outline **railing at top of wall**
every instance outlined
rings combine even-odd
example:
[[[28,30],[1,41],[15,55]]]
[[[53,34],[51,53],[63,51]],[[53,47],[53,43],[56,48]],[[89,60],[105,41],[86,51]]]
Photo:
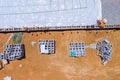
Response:
[[[10,27],[12,28],[2,28],[0,29],[0,33],[8,32],[6,33],[13,32],[28,32],[41,31],[57,31],[70,30],[107,30],[111,29],[109,30],[114,29],[120,30],[120,25],[107,25],[103,28],[98,27],[100,26],[94,25],[88,25],[86,26],[59,26],[49,27],[43,26],[45,27],[28,27],[16,28]]]

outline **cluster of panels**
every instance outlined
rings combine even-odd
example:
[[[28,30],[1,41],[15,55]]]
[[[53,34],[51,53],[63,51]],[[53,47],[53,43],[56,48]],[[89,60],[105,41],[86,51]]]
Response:
[[[85,43],[81,42],[79,43],[71,43],[69,44],[70,56],[73,57],[85,56],[86,55],[85,52]]]
[[[7,45],[3,53],[4,54],[0,54],[0,59],[3,60],[11,60],[20,59],[24,57],[24,45],[22,44],[11,44]]]
[[[45,54],[54,53],[55,51],[55,41],[53,40],[39,40],[39,52]]]
[[[109,41],[104,40],[100,42],[98,42],[96,46],[97,50],[99,50],[99,55],[102,59],[104,61],[110,60],[111,58],[112,50],[112,46],[107,42]]]
[[[53,40],[39,40],[39,52],[43,54],[55,53],[55,41]],[[72,57],[85,56],[85,44],[82,42],[78,43],[70,43],[69,47],[70,51],[70,56]]]

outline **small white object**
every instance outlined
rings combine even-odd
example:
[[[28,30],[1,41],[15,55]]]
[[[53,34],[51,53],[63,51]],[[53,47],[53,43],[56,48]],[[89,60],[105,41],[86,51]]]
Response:
[[[8,63],[8,61],[6,60],[2,60],[3,65],[7,65]]]
[[[107,19],[103,18],[104,25],[105,24],[107,23]]]
[[[106,65],[107,63],[107,61],[103,61],[103,65]]]
[[[23,65],[21,64],[20,63],[19,68],[22,68]]]
[[[106,41],[108,43],[110,42],[106,39],[103,41]]]
[[[41,53],[48,53],[48,50],[45,50],[45,45],[41,45]]]
[[[4,80],[12,80],[10,76],[6,76],[5,78],[4,76]]]
[[[33,41],[31,43],[32,47],[33,46],[37,43]]]

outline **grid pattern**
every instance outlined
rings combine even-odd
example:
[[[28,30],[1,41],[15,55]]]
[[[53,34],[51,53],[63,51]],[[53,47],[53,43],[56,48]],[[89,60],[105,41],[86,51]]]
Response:
[[[69,44],[70,56],[72,57],[85,56],[86,55],[85,52],[85,44],[82,42],[78,43],[71,43]]]
[[[53,40],[39,40],[39,52],[44,54],[55,53],[55,47],[54,49],[55,43],[55,41]]]
[[[8,45],[7,45],[3,53],[3,54],[0,55],[0,59],[5,59],[6,61],[6,59],[10,60],[21,59],[23,56],[24,58],[24,45],[22,44],[10,44]]]
[[[105,40],[102,41],[97,43],[96,47],[99,52],[99,56],[101,57],[103,61],[106,61],[111,59],[112,50],[112,46]]]

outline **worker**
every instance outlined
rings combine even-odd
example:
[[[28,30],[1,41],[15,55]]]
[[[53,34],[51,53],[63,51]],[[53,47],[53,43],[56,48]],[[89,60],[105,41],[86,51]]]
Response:
[[[104,28],[107,23],[107,19],[103,18],[102,20],[97,20],[98,27],[99,26],[102,28]]]

